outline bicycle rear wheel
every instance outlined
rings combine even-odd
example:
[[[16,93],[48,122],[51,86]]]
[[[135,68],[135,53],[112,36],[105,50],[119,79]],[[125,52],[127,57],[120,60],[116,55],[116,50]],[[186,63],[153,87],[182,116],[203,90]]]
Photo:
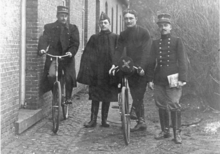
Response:
[[[128,93],[128,89],[124,87],[122,87],[121,96],[121,115],[122,123],[123,133],[126,146],[127,145],[130,143],[130,121],[129,106]]]
[[[54,83],[53,90],[53,95],[52,108],[52,112],[53,128],[53,132],[56,133],[57,133],[59,126],[60,118],[60,114],[61,98],[61,86],[59,81],[58,81]]]

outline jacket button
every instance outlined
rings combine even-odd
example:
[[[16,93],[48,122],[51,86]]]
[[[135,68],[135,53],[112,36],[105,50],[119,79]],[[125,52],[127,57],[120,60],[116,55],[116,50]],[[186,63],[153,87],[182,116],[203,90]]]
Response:
[[[167,43],[170,44],[170,42]]]
[[[167,66],[169,66],[168,64]]]
[[[159,66],[162,67],[162,65]]]

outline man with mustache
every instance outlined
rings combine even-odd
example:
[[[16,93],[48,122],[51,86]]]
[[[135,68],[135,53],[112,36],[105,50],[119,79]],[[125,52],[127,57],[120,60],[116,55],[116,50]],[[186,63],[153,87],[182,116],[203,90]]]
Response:
[[[57,9],[57,20],[56,22],[47,24],[44,26],[44,30],[43,34],[40,38],[38,48],[40,56],[41,55],[45,54],[47,51],[49,54],[56,55],[67,55],[69,56],[59,60],[59,77],[60,78],[61,72],[63,69],[65,73],[66,89],[66,102],[67,104],[71,104],[72,102],[71,98],[72,92],[73,87],[76,87],[76,82],[75,63],[75,59],[74,57],[78,50],[79,46],[79,35],[78,26],[74,25],[68,23],[69,12],[67,7],[63,6],[58,6]],[[47,55],[45,64],[43,77],[41,85],[41,92],[44,93],[50,90],[52,90],[55,79],[55,59],[52,58],[48,56]],[[48,48],[48,51],[45,50]]]
[[[137,117],[137,124],[133,129],[132,127],[131,131],[137,131],[146,130],[147,127],[145,122],[144,111],[144,105],[143,100],[147,84],[146,72],[147,66],[147,58],[149,54],[150,50],[150,35],[147,29],[145,29],[137,25],[137,13],[135,10],[131,9],[126,9],[123,13],[126,30],[120,33],[118,44],[118,45],[115,52],[115,59],[114,64],[109,72],[111,74],[113,69],[114,70],[120,59],[124,54],[123,52],[125,48],[126,50],[126,55],[132,59],[134,63],[135,66],[137,66],[139,71],[128,77],[128,81],[132,98],[133,100],[131,113],[131,117],[132,119],[134,115],[133,112],[135,112]],[[142,76],[141,75],[141,74],[146,74]]]
[[[182,93],[182,86],[186,84],[187,74],[187,65],[186,54],[184,49],[183,44],[180,38],[172,36],[171,33],[172,26],[171,25],[171,16],[165,13],[158,15],[158,21],[157,23],[161,34],[161,38],[152,42],[150,57],[150,61],[148,72],[149,83],[149,87],[154,90],[154,97],[155,103],[158,108],[161,128],[161,132],[155,135],[155,139],[162,139],[171,137],[169,130],[169,111],[171,111],[171,119],[173,128],[174,140],[176,144],[182,144],[181,133],[180,135],[181,129],[181,107],[179,103],[180,98]],[[172,76],[175,79],[171,79]]]

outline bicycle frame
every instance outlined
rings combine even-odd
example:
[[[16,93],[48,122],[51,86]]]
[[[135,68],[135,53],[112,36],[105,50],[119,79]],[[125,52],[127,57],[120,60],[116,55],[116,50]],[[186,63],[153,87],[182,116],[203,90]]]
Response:
[[[63,81],[63,74],[62,75],[60,81],[59,80],[59,58],[67,57],[68,55],[59,56],[53,55],[46,53],[46,55],[51,56],[49,57],[55,58],[55,80],[53,88],[53,95],[52,110],[53,128],[53,132],[56,133],[57,133],[59,127],[60,115],[61,105],[63,111],[64,121],[68,116],[68,105],[65,104],[65,81]],[[62,72],[63,73],[63,69]]]

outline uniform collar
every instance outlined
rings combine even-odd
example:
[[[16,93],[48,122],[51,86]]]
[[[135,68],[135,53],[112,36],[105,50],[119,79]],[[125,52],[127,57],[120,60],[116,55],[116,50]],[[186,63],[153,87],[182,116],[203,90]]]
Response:
[[[161,39],[166,39],[171,37],[171,34],[167,34],[165,35],[161,35]]]
[[[68,23],[64,25],[65,24],[62,24],[57,20],[54,24],[53,28],[60,28],[62,26],[66,27],[65,28],[69,29],[69,24]]]

